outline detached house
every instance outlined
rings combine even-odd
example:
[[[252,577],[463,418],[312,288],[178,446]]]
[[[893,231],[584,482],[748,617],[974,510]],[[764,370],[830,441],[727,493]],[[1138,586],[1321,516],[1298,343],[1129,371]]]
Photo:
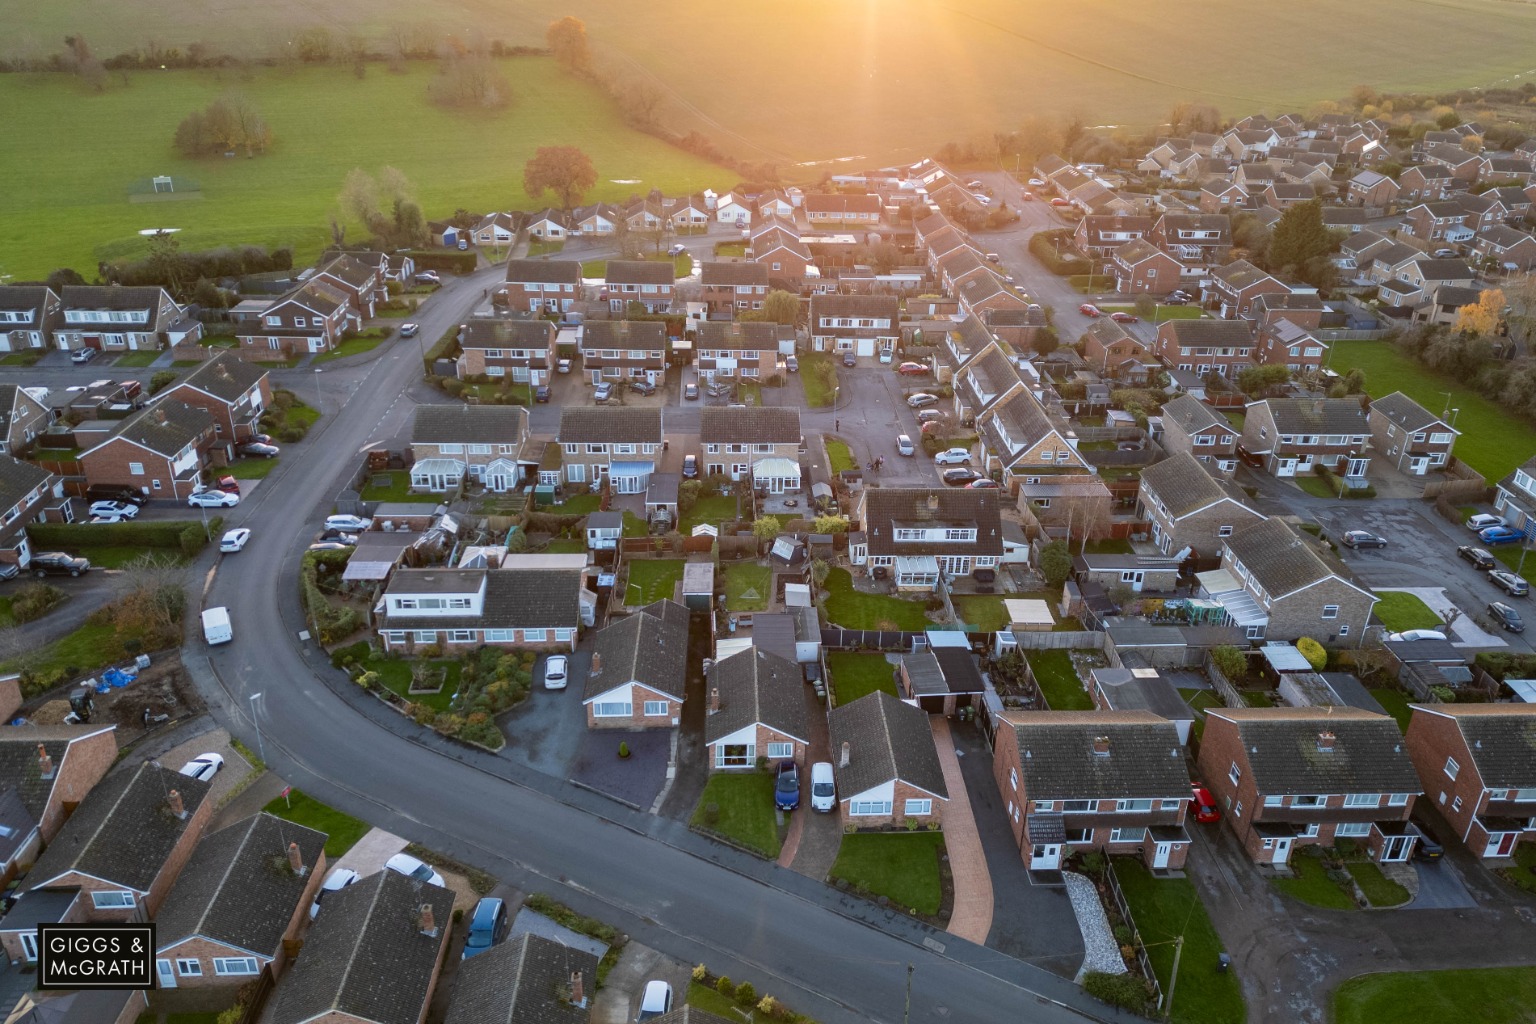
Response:
[[[686,688],[689,623],[689,610],[669,599],[663,599],[604,626],[596,635],[583,698],[588,728],[671,728],[679,725]]]
[[[849,537],[849,559],[856,566],[889,568],[900,590],[935,590],[941,573],[948,579],[966,575],[977,569],[991,569],[997,567],[1004,552],[998,489],[938,489],[884,487],[861,490],[853,517],[863,528]]]
[[[582,298],[581,262],[572,260],[514,259],[507,262],[503,291],[510,309],[540,313],[553,312],[564,313]]]
[[[942,822],[949,794],[927,713],[880,690],[832,709],[828,714],[836,789],[841,819],[846,831],[904,824],[936,827]]]
[[[715,662],[706,681],[709,698],[705,734],[710,770],[755,769],[758,757],[766,757],[771,765],[790,760],[805,769],[810,738],[809,717],[806,705],[806,688],[799,664],[754,646]]]
[[[580,593],[583,588],[581,569],[502,569],[433,567],[420,569],[402,568],[394,570],[373,612],[375,628],[386,652],[411,652],[418,646],[436,646],[445,653],[464,652],[485,645],[565,652],[573,651],[581,622]]]
[[[675,277],[672,261],[624,260],[609,260],[606,266],[604,295],[612,312],[621,314],[627,311],[632,303],[638,303],[646,313],[665,313],[672,307]]]
[[[794,329],[773,323],[749,322],[705,322],[699,325],[695,343],[698,370],[707,382],[718,376],[763,380],[785,373],[783,350],[794,346]]]
[[[666,324],[661,321],[600,320],[587,322],[582,329],[581,351],[583,370],[594,385],[604,380],[644,379],[654,384],[665,371],[667,348]]]
[[[750,478],[755,489],[777,494],[801,490],[801,476],[798,454],[801,432],[798,409],[782,407],[707,407],[701,410],[699,436],[706,474],[726,474],[734,481]]]
[[[1403,862],[1410,858],[1419,833],[1407,822],[1421,786],[1394,718],[1345,706],[1332,707],[1212,709],[1208,711],[1198,759],[1201,776],[1221,806],[1224,819],[1248,855],[1258,864],[1287,865],[1299,846],[1331,846],[1345,838],[1356,841],[1379,862]]]
[[[1357,398],[1339,399],[1270,399],[1249,403],[1246,408],[1241,445],[1253,455],[1262,457],[1267,471],[1278,477],[1289,477],[1312,472],[1315,464],[1328,466],[1347,479],[1364,478],[1370,460],[1367,451],[1367,438],[1371,431],[1368,419]]]
[[[1525,704],[1434,704],[1413,706],[1413,714],[1406,735],[1406,745],[1426,797],[1439,809],[1468,850],[1485,861],[1515,856],[1519,844],[1536,841],[1536,706]]]
[[[1213,270],[1205,291],[1204,302],[1219,304],[1221,318],[1225,319],[1250,318],[1253,301],[1258,295],[1287,293],[1292,289],[1244,259]]]
[[[1504,224],[1498,224],[1481,230],[1470,246],[1472,253],[1481,260],[1488,261],[1505,270],[1529,271],[1536,266],[1536,239],[1530,234]]]
[[[158,401],[176,401],[203,410],[213,419],[215,437],[222,442],[244,442],[259,432],[260,416],[271,406],[272,396],[268,371],[257,364],[243,360],[231,352],[219,352],[196,368],[165,392]]]
[[[899,321],[899,298],[892,296],[818,294],[812,297],[810,308],[810,330],[813,349],[817,351],[853,351],[857,357],[873,357],[880,351],[894,351],[900,336]]]
[[[1157,360],[1152,349],[1138,337],[1131,334],[1120,324],[1108,318],[1101,318],[1091,322],[1081,338],[1083,360],[1103,377],[1144,383],[1148,376],[1148,366],[1156,366]]]
[[[30,462],[24,462],[5,454],[0,454],[0,565],[12,565],[24,570],[30,563],[32,552],[26,529],[49,504],[58,504],[68,509],[68,501],[58,494],[59,485],[54,474]]]
[[[7,855],[0,862],[0,883],[8,882],[22,866],[33,864],[42,846],[53,841],[77,804],[97,785],[117,758],[116,726],[108,725],[7,726],[0,735],[0,806],[5,806],[4,824],[12,831],[0,837],[0,847]],[[0,922],[0,937],[11,960],[36,960],[35,944],[23,958],[19,938],[8,933]],[[21,701],[18,689],[4,718],[11,719]]]
[[[1209,406],[1190,395],[1184,394],[1165,404],[1162,411],[1163,435],[1161,442],[1166,450],[1173,454],[1184,453],[1194,456],[1196,460],[1229,475],[1235,468],[1238,433],[1226,419]]]
[[[1144,469],[1139,482],[1137,511],[1139,516],[1151,522],[1151,539],[1165,556],[1219,558],[1222,543],[1237,531],[1263,521],[1265,517],[1248,506],[1233,493],[1216,481],[1193,455],[1180,453]]]
[[[52,335],[57,348],[71,351],[83,348],[93,348],[107,352],[156,350],[185,341],[195,341],[202,336],[201,322],[184,318],[182,310],[166,290],[156,286],[139,287],[66,285],[59,292],[61,317]],[[47,314],[46,305],[40,312]]]
[[[661,411],[657,408],[568,407],[562,408],[558,441],[563,449],[563,463],[566,484],[591,483],[595,490],[607,480],[617,494],[640,494],[645,492],[662,448],[663,437]]]
[[[0,453],[23,454],[29,452],[35,439],[47,429],[53,421],[52,410],[26,388],[13,384],[0,384]]]
[[[1476,217],[1458,198],[1442,201],[1421,203],[1408,210],[1404,216],[1403,234],[1426,244],[1435,243],[1459,244],[1470,241],[1474,235],[1474,228],[1468,225],[1468,219]]]
[[[460,333],[461,353],[457,361],[457,374],[460,380],[482,375],[534,386],[550,384],[557,361],[557,326],[546,319],[520,320],[475,318],[468,321]]]
[[[729,317],[740,311],[761,309],[770,288],[770,277],[767,265],[754,262],[711,262],[703,262],[700,274],[702,294],[709,315]]]
[[[1250,322],[1243,320],[1195,319],[1166,321],[1157,328],[1154,352],[1167,368],[1196,373],[1200,378],[1213,371],[1231,380],[1243,369],[1253,364],[1256,342]]]
[[[767,230],[759,230],[756,224],[751,241],[750,254],[753,261],[768,268],[772,286],[798,293],[814,261],[810,249],[801,241],[799,233],[778,220],[769,220]]]
[[[1269,365],[1283,365],[1294,373],[1309,369],[1316,370],[1321,368],[1327,346],[1308,330],[1283,316],[1264,317],[1259,327],[1255,355],[1259,363]]]
[[[1529,532],[1536,528],[1536,458],[1531,458],[1497,484],[1494,505],[1496,511],[1514,528]]]
[[[61,298],[52,288],[42,285],[0,285],[0,352],[18,352],[49,347],[55,333],[63,323]]]
[[[588,950],[574,948],[530,931],[490,947],[461,962],[453,998],[443,1024],[591,1024],[599,959]],[[675,1012],[655,1019],[661,1024],[680,1013],[691,1012],[686,1003]]]
[[[1191,839],[1183,824],[1190,800],[1189,777],[1176,724],[1146,711],[1099,711],[1079,712],[1006,712],[997,732],[993,771],[1011,831],[1029,870],[1056,871],[1070,855],[1097,849],[1112,854],[1139,854],[1149,869],[1176,869],[1183,867]]]
[[[372,264],[347,254],[336,255],[317,270],[309,280],[337,290],[346,295],[353,310],[359,317],[366,319],[375,316],[376,303],[388,300],[387,280],[379,271],[377,264]]]
[[[1421,165],[1407,168],[1399,175],[1400,199],[1405,201],[1412,200],[1434,201],[1447,199],[1457,193],[1465,191],[1467,183],[1454,177],[1448,168],[1436,165]]]
[[[1359,170],[1348,182],[1344,200],[1351,205],[1380,208],[1386,208],[1397,200],[1401,187],[1391,178],[1371,170]]]
[[[133,487],[154,498],[185,499],[201,481],[206,452],[215,440],[215,419],[206,412],[180,401],[163,399],[122,421],[120,427],[106,439],[83,451],[78,458],[88,485],[109,484]]]
[[[1372,402],[1367,416],[1375,450],[1400,471],[1419,476],[1445,466],[1451,455],[1458,431],[1400,392],[1394,392]]]
[[[258,318],[242,322],[237,327],[237,338],[247,358],[259,360],[282,360],[332,350],[348,332],[361,328],[361,319],[343,292],[322,282],[311,281],[299,286],[273,302],[263,310]]]
[[[411,443],[414,460],[411,470],[411,490],[441,493],[457,489],[465,474],[491,491],[501,493],[521,485],[523,472],[518,459],[529,439],[527,409],[513,406],[419,405],[414,412]]]

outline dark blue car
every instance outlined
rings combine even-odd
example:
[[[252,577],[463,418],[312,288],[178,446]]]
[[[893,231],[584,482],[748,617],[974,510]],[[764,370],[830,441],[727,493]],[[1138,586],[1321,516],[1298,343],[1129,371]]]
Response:
[[[791,761],[781,762],[778,768],[775,789],[775,802],[778,809],[787,811],[796,809],[799,805],[800,795],[797,766]]]
[[[1478,536],[1483,543],[1491,546],[1495,545],[1519,543],[1524,540],[1524,532],[1505,526],[1494,526],[1479,532]]]

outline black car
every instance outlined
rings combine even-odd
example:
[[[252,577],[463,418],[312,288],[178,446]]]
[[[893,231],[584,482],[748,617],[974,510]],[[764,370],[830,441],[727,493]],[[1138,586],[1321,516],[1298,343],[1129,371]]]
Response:
[[[68,555],[62,552],[41,552],[33,555],[30,564],[30,569],[34,575],[40,578],[50,575],[66,575],[77,578],[92,567],[87,559]]]
[[[942,475],[942,479],[945,484],[952,486],[965,486],[978,479],[982,478],[982,475],[968,468],[962,467],[957,467],[945,471]]]
[[[87,488],[85,497],[88,502],[105,501],[113,501],[124,502],[142,507],[148,504],[149,499],[142,491],[132,487],[116,485],[92,485]]]
[[[1477,568],[1481,570],[1490,569],[1496,565],[1496,561],[1487,550],[1467,545],[1457,547],[1457,552],[1460,557],[1470,562]]]
[[[653,395],[656,391],[656,386],[648,380],[640,379],[629,381],[629,387],[633,390],[643,395]]]
[[[1444,846],[1430,836],[1428,832],[1414,825],[1414,829],[1418,834],[1418,840],[1415,846],[1414,854],[1417,859],[1429,861],[1439,860],[1444,854]]]
[[[1377,548],[1383,548],[1387,546],[1387,540],[1363,530],[1350,530],[1343,535],[1342,540],[1345,546],[1356,549]]]
[[[534,390],[534,398],[536,403],[548,403],[551,398],[551,388],[547,385],[537,385]]]
[[[1245,464],[1253,468],[1260,469],[1264,468],[1264,459],[1259,455],[1254,454],[1239,444],[1236,448],[1236,453],[1241,461]]]
[[[1520,633],[1524,631],[1523,619],[1515,608],[1502,602],[1492,602],[1488,604],[1487,609],[1494,622],[1507,631],[1511,632]]]
[[[841,360],[843,366],[850,368],[856,367],[857,361],[855,353],[851,350],[847,350],[842,353]]]

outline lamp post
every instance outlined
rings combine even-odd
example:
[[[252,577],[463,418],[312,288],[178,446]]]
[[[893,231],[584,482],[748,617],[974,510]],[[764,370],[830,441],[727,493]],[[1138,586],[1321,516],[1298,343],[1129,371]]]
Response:
[[[262,691],[250,695],[249,700],[252,706],[252,719],[255,726],[258,740],[258,754],[264,765],[265,763],[264,742],[259,722],[257,702],[263,695]]]
[[[323,371],[322,368],[315,368],[314,372],[315,376],[317,404],[316,408],[318,412],[323,400],[321,389],[321,380],[320,375]]]
[[[1447,399],[1442,414],[1442,419],[1449,415],[1452,396],[1452,392],[1446,392],[1442,393],[1437,393],[1442,395]]]

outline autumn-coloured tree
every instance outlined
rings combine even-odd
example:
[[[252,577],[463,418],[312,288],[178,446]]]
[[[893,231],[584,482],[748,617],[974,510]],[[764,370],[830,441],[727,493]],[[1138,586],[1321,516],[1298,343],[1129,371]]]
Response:
[[[555,58],[564,68],[574,73],[584,72],[590,68],[591,54],[584,22],[573,16],[567,16],[549,24],[546,35],[547,45]]]
[[[580,203],[583,195],[596,184],[597,176],[590,157],[577,147],[569,146],[539,147],[532,159],[525,165],[523,182],[525,190],[530,197],[537,197],[547,191],[554,193],[563,208],[568,210]]]
[[[1499,289],[1486,289],[1480,292],[1479,302],[1459,308],[1453,330],[1460,333],[1490,336],[1496,333],[1506,302],[1504,292]]]

